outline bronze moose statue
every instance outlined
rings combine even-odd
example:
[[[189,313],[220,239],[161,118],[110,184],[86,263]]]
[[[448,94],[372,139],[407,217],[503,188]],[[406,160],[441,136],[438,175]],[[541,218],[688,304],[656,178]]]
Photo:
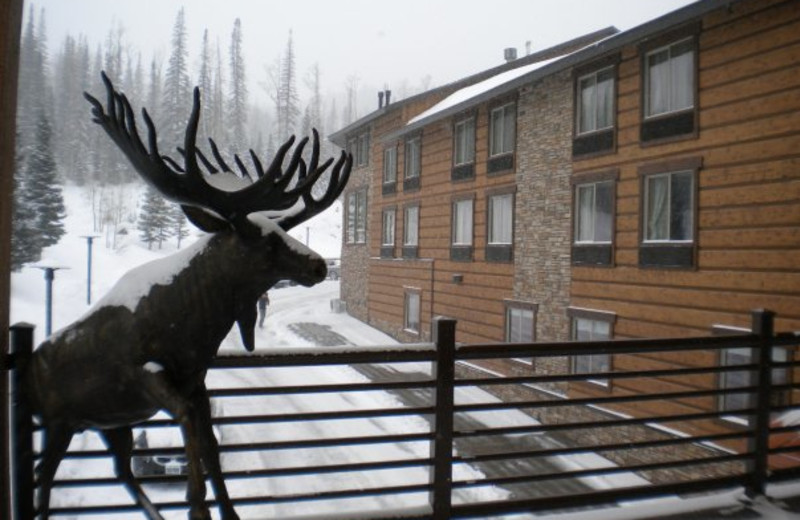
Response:
[[[253,351],[258,297],[281,279],[290,279],[308,287],[325,279],[327,269],[324,259],[287,234],[288,230],[327,208],[341,193],[349,177],[353,157],[343,152],[331,170],[325,192],[317,198],[312,189],[333,162],[333,157],[319,165],[319,138],[315,130],[309,164],[301,156],[308,137],[298,143],[284,172],[283,162],[295,139],[291,137],[278,151],[266,171],[251,149],[253,176],[238,156],[234,156],[239,176],[222,159],[214,140],[209,139],[215,165],[196,147],[201,95],[196,87],[181,154],[183,164],[159,152],[155,127],[146,110],[141,111],[148,130],[148,148],[140,140],[132,107],[125,95],[115,90],[110,80],[103,74],[107,95],[106,107],[87,93],[94,119],[131,161],[137,172],[166,198],[179,204],[191,222],[209,233],[188,250],[132,270],[81,319],[44,341],[21,370],[25,394],[45,433],[43,455],[37,469],[39,489],[38,510],[42,519],[48,519],[50,494],[55,472],[74,434],[89,428],[98,430],[113,456],[116,474],[150,519],[163,519],[132,474],[130,463],[133,445],[132,426],[165,409],[181,427],[188,462],[187,491],[192,519],[210,519],[205,481],[207,471],[223,520],[239,519],[225,485],[219,459],[219,447],[213,431],[209,399],[204,379],[224,337],[237,323],[246,350]]]

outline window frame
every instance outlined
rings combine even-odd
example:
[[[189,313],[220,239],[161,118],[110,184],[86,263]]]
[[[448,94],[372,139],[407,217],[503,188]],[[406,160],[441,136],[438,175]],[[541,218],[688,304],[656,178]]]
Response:
[[[517,141],[517,98],[502,100],[488,108],[487,157],[487,175],[507,173],[513,171],[515,164],[515,156]],[[494,115],[500,112],[502,113],[502,121],[500,125],[504,133],[502,137],[502,150],[496,150],[494,145],[496,129]],[[508,127],[511,131],[510,143],[506,143],[506,136],[505,132]],[[512,117],[513,121],[509,124],[505,123],[507,117]]]
[[[393,145],[384,149],[383,153],[382,176],[382,192],[384,195],[396,193],[397,177],[397,146]]]
[[[476,114],[473,112],[471,113],[454,118],[452,130],[453,138],[451,177],[451,181],[460,181],[473,179],[475,175],[476,145]]]
[[[608,327],[608,337],[600,339],[591,339],[588,341],[611,341],[614,337],[614,330],[617,317],[616,313],[605,311],[570,306],[567,309],[567,315],[570,320],[570,340],[574,342],[578,341],[576,333],[579,320],[587,321],[595,323],[602,323]],[[606,372],[613,373],[613,355],[600,353],[596,354],[572,356],[570,359],[570,373],[575,374],[599,372],[594,367],[590,366],[590,370],[586,371],[578,371],[579,358],[589,358],[589,363],[601,356],[605,358]],[[601,388],[611,392],[613,381],[611,379],[588,379],[581,381],[577,381],[572,384],[585,385],[589,385],[594,388]]]
[[[468,195],[461,195],[453,197],[451,201],[451,226],[450,249],[450,259],[456,261],[471,261],[473,258],[475,235],[474,225],[475,219],[475,197],[473,193]],[[467,208],[468,220],[468,224],[467,237],[460,237],[459,229],[461,212],[462,208]]]
[[[347,193],[346,217],[345,244],[350,245],[366,244],[367,228],[367,188],[357,188]]]
[[[404,191],[415,191],[420,188],[422,153],[422,138],[421,134],[416,134],[405,139],[404,146],[404,176],[403,185]]]
[[[615,65],[606,65],[591,72],[580,75],[576,79],[576,89],[575,130],[576,136],[584,136],[591,134],[605,131],[613,128],[615,124],[616,101],[615,97],[616,91],[616,69]],[[608,115],[609,123],[605,126],[601,127],[597,124],[599,109],[599,105],[597,96],[598,88],[598,77],[602,74],[610,71],[611,75],[610,81],[611,83],[611,101]],[[593,79],[594,83],[591,87],[593,90],[593,100],[594,106],[592,112],[594,123],[590,129],[582,129],[584,101],[582,82],[587,79]]]
[[[658,163],[647,164],[639,167],[638,172],[640,177],[639,228],[639,267],[667,268],[695,268],[697,263],[699,205],[698,200],[699,173],[702,167],[702,156],[675,159]],[[681,174],[688,172],[691,176],[691,186],[689,194],[691,201],[690,213],[691,217],[690,229],[691,239],[651,239],[647,233],[649,204],[648,199],[649,194],[648,181],[652,178],[665,175]],[[670,185],[670,195],[667,202],[672,205],[671,189]]]
[[[585,173],[575,175],[569,180],[572,186],[571,219],[571,260],[573,265],[614,266],[616,226],[616,189],[619,178],[619,169],[613,168],[604,171]],[[606,183],[610,184],[610,239],[606,241],[578,241],[580,223],[579,198],[579,191],[582,187],[590,185],[595,186]],[[593,208],[592,218],[596,220],[596,212]]]
[[[403,254],[403,258],[418,258],[419,238],[420,204],[416,202],[404,206],[403,217],[403,242],[402,246]],[[409,218],[412,213],[416,215],[413,228],[414,230],[413,243],[410,239],[409,232],[412,226],[409,225]]]
[[[614,53],[574,69],[572,74],[573,94],[573,129],[572,156],[576,159],[582,159],[615,152],[617,144],[617,133],[618,73],[621,57],[620,53]],[[610,126],[584,131],[581,127],[581,119],[583,104],[581,81],[586,78],[592,76],[596,77],[606,71],[610,71],[612,84],[611,91]]]
[[[388,258],[394,257],[396,238],[396,206],[385,207],[382,211],[381,242],[381,257]],[[387,227],[387,220],[388,220],[391,226]]]
[[[701,29],[701,22],[694,22],[639,44],[640,64],[640,145],[645,146],[684,139],[697,138],[699,134],[699,36]],[[692,106],[653,114],[650,110],[651,104],[649,90],[651,83],[649,61],[650,56],[679,44],[687,42],[691,45],[692,59],[691,65],[692,81],[689,90],[692,100]]]
[[[488,190],[485,195],[486,201],[486,233],[485,258],[487,262],[495,262],[508,263],[513,261],[514,253],[515,227],[516,219],[516,185]],[[509,230],[510,236],[508,241],[500,242],[494,239],[494,222],[495,218],[494,205],[495,199],[510,196],[510,215]]]
[[[357,143],[356,166],[359,167],[364,167],[369,165],[370,145],[370,134],[368,130],[363,132],[357,136]]]
[[[421,289],[413,287],[404,287],[403,331],[407,333],[419,336],[421,329],[421,305],[422,301],[421,296]],[[412,308],[410,306],[411,301],[416,301],[416,316],[411,315]],[[416,321],[411,319],[415,317]]]

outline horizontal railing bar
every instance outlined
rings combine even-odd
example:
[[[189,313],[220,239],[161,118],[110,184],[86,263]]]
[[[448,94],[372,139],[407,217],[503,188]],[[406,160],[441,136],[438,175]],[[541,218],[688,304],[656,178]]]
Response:
[[[388,470],[428,466],[433,463],[433,459],[429,457],[418,459],[399,459],[383,461],[350,463],[344,464],[331,464],[327,465],[231,471],[223,471],[223,477],[233,479],[267,478],[276,477],[294,476],[325,473],[323,474]],[[95,485],[112,485],[119,484],[119,480],[115,477],[102,477],[100,478],[78,478],[58,479],[54,480],[54,488],[74,488]],[[136,477],[141,483],[182,482],[188,478],[184,475],[157,475]]]
[[[722,389],[700,390],[680,392],[668,392],[656,394],[631,394],[619,396],[612,396],[562,399],[556,400],[526,401],[516,401],[492,403],[459,404],[455,405],[455,411],[460,412],[466,412],[527,408],[533,408],[596,405],[602,405],[606,403],[613,403],[683,399],[742,393],[753,393],[758,389],[754,385],[732,389]],[[741,412],[737,410],[725,412],[728,415]]]
[[[684,338],[634,339],[622,339],[586,342],[546,342],[529,344],[505,343],[500,353],[497,344],[481,344],[459,345],[456,351],[457,360],[498,358],[539,357],[554,357],[597,354],[651,353],[655,352],[699,350],[719,350],[731,348],[757,347],[759,337],[753,333],[729,336],[712,336]]]
[[[462,463],[483,462],[493,460],[498,460],[545,457],[549,456],[568,455],[594,452],[617,451],[624,451],[638,449],[654,448],[677,445],[744,438],[752,436],[751,432],[736,432],[738,433],[712,434],[695,437],[677,437],[647,441],[618,443],[544,449],[529,451],[519,451],[487,454],[454,456],[454,460]],[[742,455],[752,455],[747,452]]]
[[[623,500],[627,501],[638,498],[651,498],[697,492],[699,490],[709,491],[730,488],[737,488],[742,486],[742,476],[701,479],[686,482],[603,490],[592,490],[585,493],[560,495],[552,497],[544,497],[516,500],[487,501],[478,503],[462,504],[452,504],[453,518],[496,516],[501,513],[509,513],[535,511],[539,512],[556,509],[571,508],[578,506],[593,506],[604,505],[615,506],[617,501]]]
[[[259,497],[250,497],[232,498],[233,505],[262,505],[278,503],[295,502],[319,500],[328,500],[352,498],[359,498],[367,496],[391,495],[417,493],[428,493],[433,485],[427,483],[420,484],[389,486],[378,488],[364,488],[329,491],[325,491],[314,494],[299,494]]]
[[[679,422],[686,422],[695,420],[716,419],[726,415],[730,415],[730,412],[715,412],[708,412],[662,416],[628,417],[617,419],[612,419],[590,422],[574,422],[550,424],[540,424],[525,426],[518,426],[458,431],[454,433],[454,437],[468,437],[498,434],[543,433],[556,431],[618,427],[639,424]],[[739,414],[755,413],[753,408],[735,412]]]
[[[620,473],[650,471],[680,467],[719,464],[749,459],[750,456],[742,454],[729,454],[701,459],[685,459],[674,461],[640,464],[625,466],[612,466],[601,468],[596,468],[539,474],[490,478],[466,481],[453,481],[453,488],[465,488],[486,485],[507,485],[546,480],[559,480],[571,478],[578,478],[602,476]],[[742,473],[740,477],[746,474]]]
[[[338,350],[334,347],[327,349],[322,356],[318,351],[310,351],[306,349],[295,349],[280,351],[270,351],[258,352],[245,355],[231,352],[220,352],[212,364],[212,368],[249,368],[272,367],[303,366],[341,365],[358,364],[378,364],[416,362],[431,362],[435,360],[435,346],[431,344],[418,344],[375,348],[351,348]]]
[[[458,387],[471,386],[527,384],[578,381],[589,379],[626,379],[652,377],[681,376],[698,374],[723,373],[749,371],[757,370],[757,364],[743,364],[712,367],[685,368],[673,369],[638,371],[624,371],[591,373],[523,376],[507,377],[481,378],[458,379],[454,384]]]
[[[214,397],[244,397],[296,394],[325,393],[359,392],[374,391],[384,391],[414,389],[426,389],[435,387],[435,380],[413,380],[411,381],[358,383],[319,385],[303,385],[272,387],[250,387],[218,389],[209,389],[209,396]]]

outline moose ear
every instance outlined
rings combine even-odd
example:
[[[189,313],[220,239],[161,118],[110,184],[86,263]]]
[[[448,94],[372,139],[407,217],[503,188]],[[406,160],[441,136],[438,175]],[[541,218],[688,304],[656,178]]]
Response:
[[[201,230],[209,233],[213,233],[225,230],[230,228],[230,224],[226,221],[212,215],[208,212],[200,208],[186,205],[181,205],[182,210],[190,222]]]

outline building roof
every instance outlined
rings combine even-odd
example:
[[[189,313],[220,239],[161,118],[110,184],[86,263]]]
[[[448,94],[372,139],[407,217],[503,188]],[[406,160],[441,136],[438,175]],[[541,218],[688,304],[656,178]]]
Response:
[[[420,129],[434,122],[457,114],[489,100],[514,91],[522,86],[556,73],[599,58],[616,51],[627,45],[645,41],[669,28],[691,21],[719,8],[725,7],[742,0],[700,0],[623,32],[611,28],[596,32],[591,40],[585,35],[587,44],[578,50],[552,59],[542,59],[544,51],[507,64],[441,87],[455,89],[453,93],[437,104],[408,121],[404,127],[385,136],[385,140],[391,140]],[[345,139],[346,134],[368,123],[402,103],[398,102],[374,112],[331,135],[330,139],[338,145],[337,139]],[[422,95],[431,94],[436,89],[402,101],[410,101]],[[561,45],[575,44],[577,39]]]
[[[345,146],[348,135],[356,132],[373,121],[390,112],[402,108],[408,104],[438,92],[451,92],[488,79],[501,74],[527,66],[558,55],[563,55],[578,46],[582,46],[617,33],[617,29],[613,27],[608,27],[589,33],[528,55],[452,82],[404,99],[396,101],[370,113],[350,124],[328,135],[328,140],[341,147]]]

